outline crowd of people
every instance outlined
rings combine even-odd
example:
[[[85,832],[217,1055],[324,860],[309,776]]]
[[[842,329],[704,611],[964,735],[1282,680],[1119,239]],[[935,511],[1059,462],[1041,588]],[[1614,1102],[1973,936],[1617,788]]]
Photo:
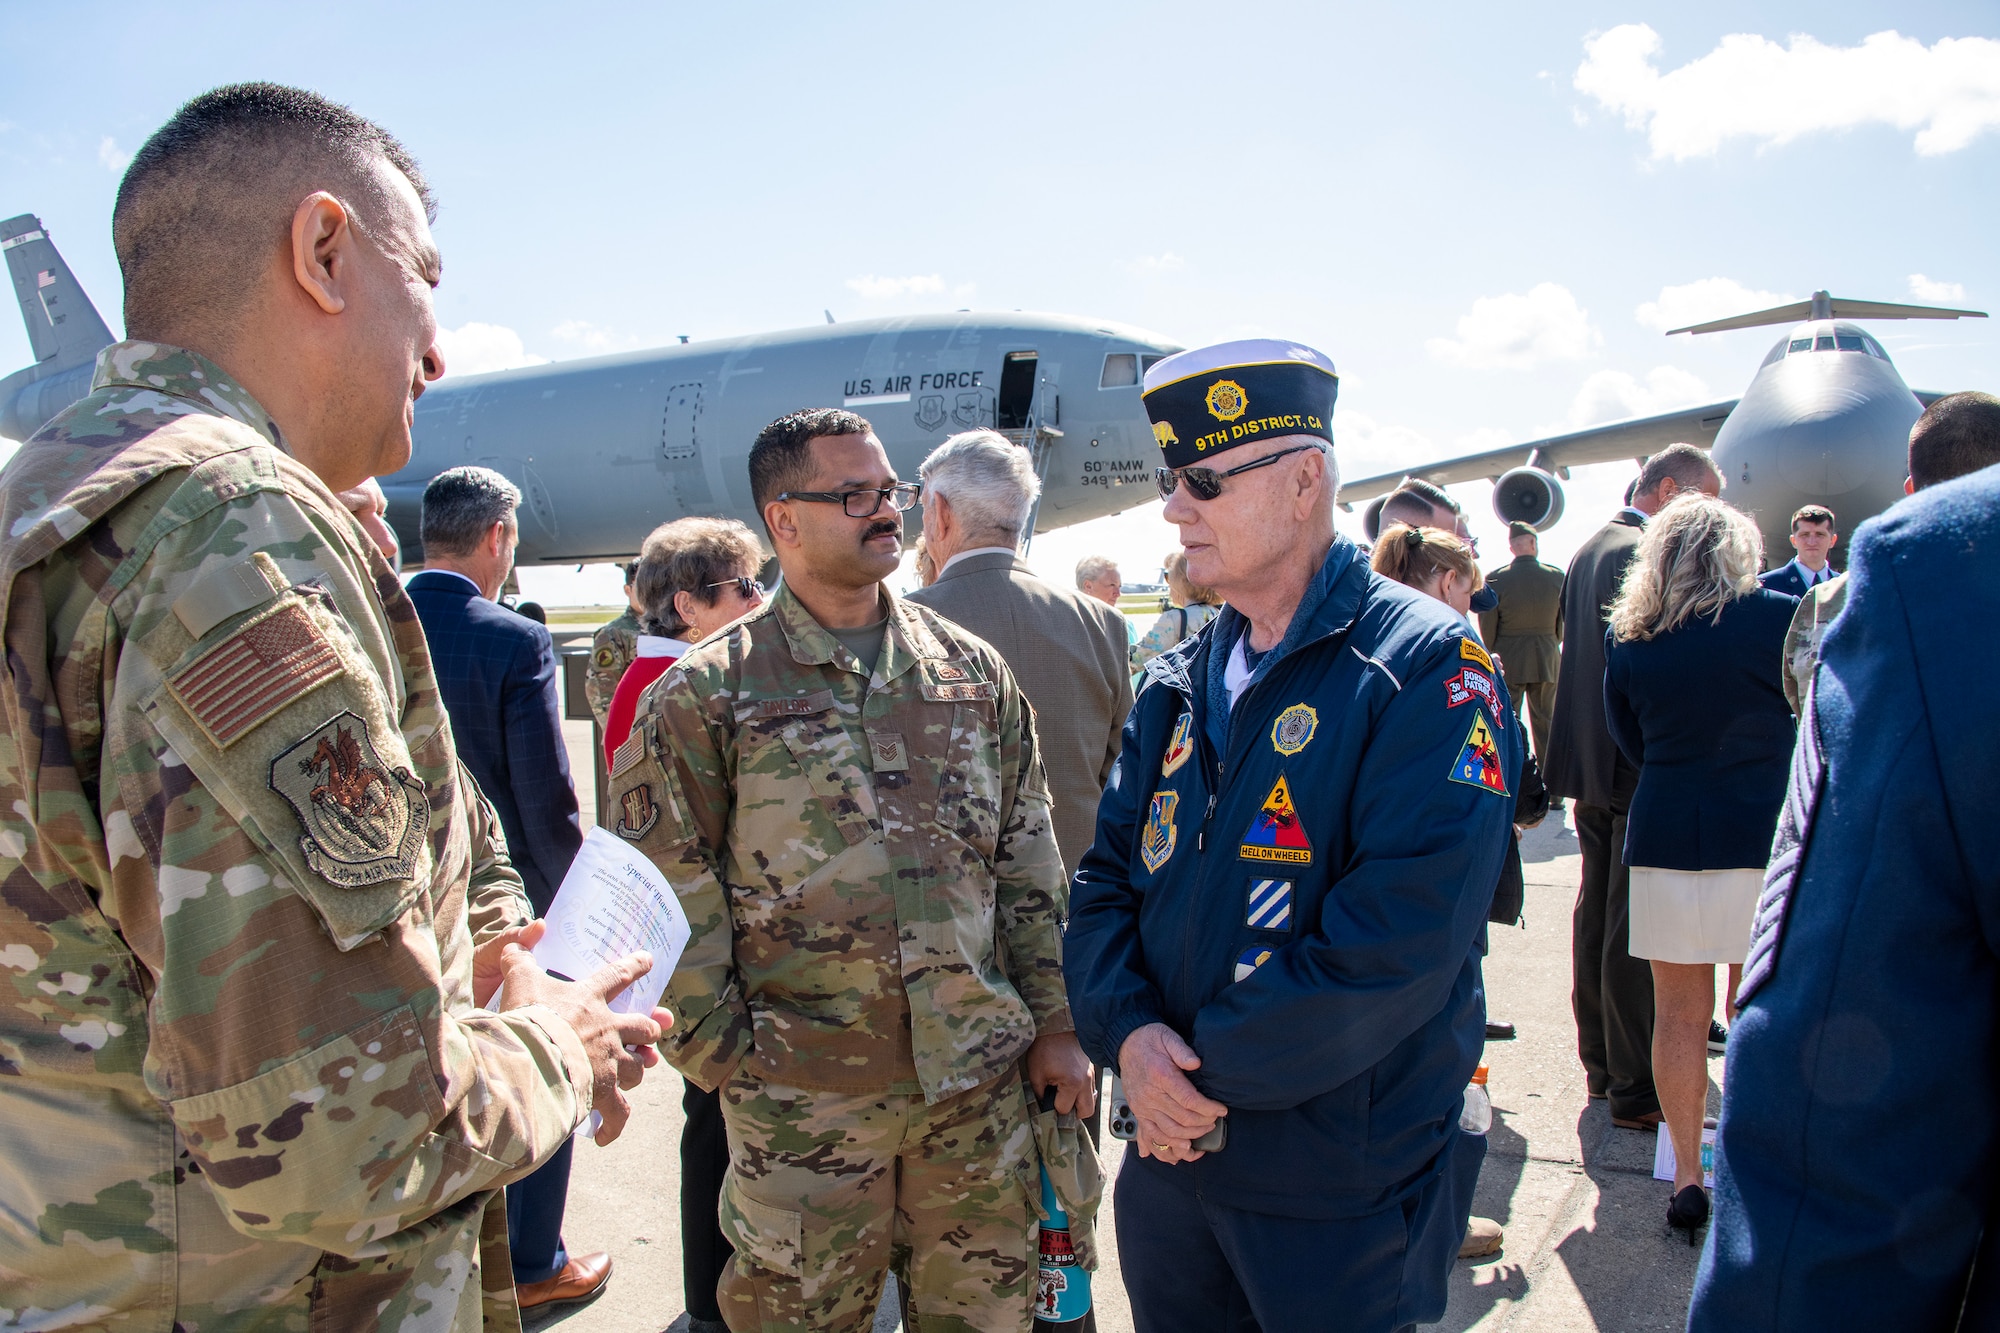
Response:
[[[422,498],[423,571],[404,581],[378,484],[409,457],[409,404],[444,370],[428,293],[439,275],[426,179],[389,133],[314,94],[262,83],[220,89],[185,105],[133,158],[113,215],[130,336],[104,352],[90,396],[43,428],[0,473],[0,610],[12,686],[0,707],[0,959],[18,980],[0,1010],[0,1314],[27,1327],[510,1327],[521,1309],[594,1298],[612,1279],[608,1253],[570,1251],[563,1226],[574,1133],[595,1114],[600,1145],[628,1128],[627,1092],[664,1059],[683,1077],[682,1252],[691,1333],[868,1329],[893,1272],[907,1329],[1024,1333],[1098,1250],[1095,1137],[1103,1074],[1117,1075],[1132,1141],[1114,1181],[1119,1262],[1140,1330],[1404,1330],[1442,1317],[1453,1260],[1498,1249],[1501,1227],[1471,1213],[1486,1137],[1482,1049],[1514,1031],[1485,1006],[1487,929],[1522,912],[1521,833],[1567,802],[1582,858],[1572,940],[1578,1058],[1615,1126],[1669,1135],[1676,1165],[1665,1222],[1707,1246],[1689,1318],[1695,1329],[1984,1326],[2000,1307],[1990,1269],[1998,994],[1985,756],[2000,721],[1976,637],[2000,606],[2000,399],[1960,393],[1931,404],[1910,434],[1910,499],[1861,531],[1842,575],[1829,508],[1792,515],[1794,559],[1774,569],[1705,452],[1675,444],[1645,460],[1621,510],[1557,571],[1521,523],[1489,576],[1456,501],[1421,479],[1395,489],[1366,547],[1335,532],[1334,365],[1300,343],[1250,339],[1179,352],[1146,369],[1141,396],[1159,445],[1170,604],[1143,635],[1120,610],[1116,563],[1093,556],[1060,588],[1020,558],[1040,487],[1027,453],[993,430],[950,436],[904,480],[864,417],[830,406],[785,414],[754,439],[747,478],[764,531],[709,517],[662,524],[625,569],[628,610],[592,642],[588,699],[603,729],[603,826],[671,881],[692,933],[651,1014],[610,1006],[654,961],[641,952],[576,981],[544,972],[530,951],[582,836],[546,626],[498,604],[514,558],[520,491],[480,466],[442,472]],[[1728,1052],[1713,1200],[1702,1179],[1709,1050]],[[908,512],[922,502],[922,589],[895,593]]]

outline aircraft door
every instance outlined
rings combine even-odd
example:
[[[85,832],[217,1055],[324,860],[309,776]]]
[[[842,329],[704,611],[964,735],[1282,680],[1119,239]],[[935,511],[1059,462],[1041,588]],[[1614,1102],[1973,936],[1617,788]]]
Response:
[[[691,460],[699,456],[699,429],[702,406],[702,385],[696,382],[672,385],[669,389],[664,412],[661,439],[661,456],[669,461]]]
[[[670,486],[669,502],[683,515],[716,513],[728,492],[719,472],[720,462],[702,447],[711,424],[706,419],[708,393],[702,381],[686,381],[669,386],[662,414],[660,455]]]
[[[1002,431],[1027,429],[1033,409],[1036,391],[1039,356],[1035,350],[1008,352],[1003,367],[996,405],[996,428]]]

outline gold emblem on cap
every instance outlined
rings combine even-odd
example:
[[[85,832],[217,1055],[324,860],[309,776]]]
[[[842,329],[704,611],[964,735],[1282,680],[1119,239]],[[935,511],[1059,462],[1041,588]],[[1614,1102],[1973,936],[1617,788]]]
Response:
[[[1179,443],[1178,438],[1170,423],[1162,421],[1154,423],[1152,429],[1159,447],[1164,450]]]
[[[1247,396],[1241,386],[1233,380],[1221,380],[1210,386],[1206,396],[1206,406],[1211,415],[1222,421],[1233,421],[1243,416],[1247,408]]]

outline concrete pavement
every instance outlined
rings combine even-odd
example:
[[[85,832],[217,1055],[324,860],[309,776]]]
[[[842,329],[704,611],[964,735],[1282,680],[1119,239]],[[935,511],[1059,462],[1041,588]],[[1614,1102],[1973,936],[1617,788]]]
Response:
[[[1569,914],[1581,872],[1574,835],[1551,819],[1524,839],[1527,879],[1525,928],[1495,931],[1486,973],[1492,1014],[1517,1024],[1518,1039],[1486,1047],[1495,1120],[1474,1210],[1505,1226],[1507,1244],[1496,1257],[1455,1269],[1444,1330],[1623,1333],[1683,1328],[1698,1252],[1664,1226],[1669,1187],[1651,1178],[1654,1136],[1612,1127],[1603,1102],[1587,1102],[1569,1006]],[[606,1294],[591,1305],[530,1315],[529,1330],[560,1328],[563,1333],[679,1333],[685,1328],[680,1269],[678,1198],[679,1078],[662,1066],[632,1095],[636,1112],[623,1138],[606,1148],[581,1144],[575,1158],[566,1236],[575,1251],[610,1250],[617,1268]],[[1105,1245],[1106,1263],[1094,1276],[1098,1328],[1105,1333],[1129,1333],[1132,1323],[1117,1269],[1115,1245]],[[573,769],[589,810],[588,724],[569,723]],[[898,1327],[890,1300],[876,1326],[885,1333]],[[1107,1179],[1125,1145],[1106,1142]],[[1115,1224],[1108,1191],[1100,1232],[1109,1237]],[[1711,1058],[1711,1079],[1719,1084],[1722,1061]],[[1720,1092],[1711,1086],[1711,1115]]]

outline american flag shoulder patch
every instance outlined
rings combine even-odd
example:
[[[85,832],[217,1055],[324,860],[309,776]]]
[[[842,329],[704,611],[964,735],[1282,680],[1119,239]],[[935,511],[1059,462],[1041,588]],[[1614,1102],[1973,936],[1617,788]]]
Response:
[[[225,749],[284,706],[344,673],[338,654],[301,604],[288,602],[252,620],[168,678],[168,688],[216,746]]]

